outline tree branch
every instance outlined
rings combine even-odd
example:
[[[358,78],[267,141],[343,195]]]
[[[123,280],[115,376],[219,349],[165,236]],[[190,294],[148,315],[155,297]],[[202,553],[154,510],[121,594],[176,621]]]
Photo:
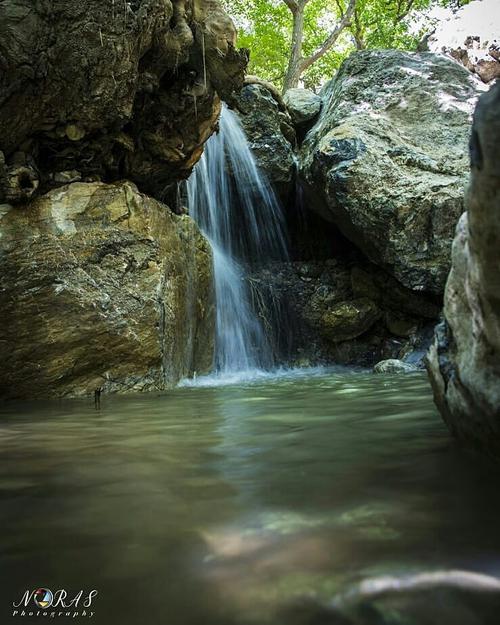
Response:
[[[342,5],[341,0],[335,0],[335,3],[337,7],[339,14],[341,18],[343,17],[343,13],[344,9]]]
[[[262,86],[269,91],[281,110],[286,112],[287,108],[286,105],[279,91],[275,85],[268,81],[260,78],[254,75],[246,75],[244,81],[244,85],[250,85],[254,84]]]
[[[334,29],[317,51],[308,57],[302,59],[300,67],[302,72],[313,64],[331,49],[344,29],[348,26],[356,5],[356,0],[350,0],[347,8],[343,16]]]
[[[363,27],[360,18],[358,7],[356,7],[353,14],[354,22],[354,29],[351,29],[354,37],[357,50],[362,50],[366,48],[366,45],[364,40],[364,36]]]
[[[414,0],[408,0],[407,4],[402,7],[399,2],[398,5],[398,9],[396,15],[394,19],[394,23],[397,24],[401,22],[404,18],[406,18],[409,13],[412,9],[413,8]]]
[[[288,7],[292,13],[293,14],[295,14],[299,7],[298,4],[297,0],[283,0],[283,1]]]
[[[293,14],[297,13],[299,10],[303,10],[305,7],[310,1],[311,0],[283,0],[283,1],[288,7],[292,13]]]

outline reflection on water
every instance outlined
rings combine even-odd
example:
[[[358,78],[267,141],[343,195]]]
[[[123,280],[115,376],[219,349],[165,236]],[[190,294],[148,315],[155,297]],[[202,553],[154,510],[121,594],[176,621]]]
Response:
[[[98,588],[94,622],[105,624],[228,624],[277,622],[276,614],[300,597],[327,602],[367,578],[455,568],[500,575],[499,472],[453,445],[435,410],[424,374],[388,377],[369,374],[315,371],[312,375],[273,378],[244,385],[180,388],[164,395],[102,399],[100,412],[88,401],[2,405],[0,499],[3,611],[28,588]],[[367,623],[424,623],[410,620],[380,621],[369,616]]]

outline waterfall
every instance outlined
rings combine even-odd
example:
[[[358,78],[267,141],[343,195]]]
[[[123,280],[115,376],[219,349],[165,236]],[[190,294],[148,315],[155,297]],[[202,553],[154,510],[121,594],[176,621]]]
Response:
[[[213,252],[216,307],[216,332],[215,369],[217,374],[225,374],[270,368],[273,363],[273,354],[264,330],[262,320],[258,318],[252,305],[252,296],[246,276],[249,266],[286,258],[287,250],[284,221],[280,205],[268,181],[258,168],[237,115],[224,106],[221,115],[218,132],[208,140],[202,158],[196,166],[187,184],[189,212],[211,244]]]

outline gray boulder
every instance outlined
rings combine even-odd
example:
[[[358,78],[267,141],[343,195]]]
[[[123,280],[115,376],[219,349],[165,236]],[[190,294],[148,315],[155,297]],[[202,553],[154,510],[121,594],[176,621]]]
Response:
[[[321,98],[309,89],[295,88],[287,90],[284,96],[284,101],[293,122],[297,127],[314,121],[320,113],[322,102]]]
[[[238,113],[259,168],[264,172],[280,196],[287,197],[291,189],[294,176],[295,161],[294,156],[295,133],[290,117],[273,95],[267,88],[259,84],[251,84],[244,87],[238,100]]]
[[[335,78],[326,86],[323,95],[323,107],[319,120],[307,136],[300,153],[300,172],[310,205],[325,218],[333,222],[374,262],[383,267],[405,286],[413,290],[438,294],[442,293],[450,265],[450,248],[455,227],[463,208],[463,198],[467,175],[467,148],[471,115],[481,84],[464,68],[444,57],[430,53],[411,54],[393,50],[376,50],[355,53],[343,64]]]
[[[500,84],[496,84],[489,93],[482,97],[476,111],[471,142],[471,157],[472,173],[466,201],[467,211],[460,220],[453,245],[452,268],[445,290],[444,321],[437,329],[434,342],[428,356],[428,368],[438,408],[453,434],[496,456],[500,456],[500,173]]]

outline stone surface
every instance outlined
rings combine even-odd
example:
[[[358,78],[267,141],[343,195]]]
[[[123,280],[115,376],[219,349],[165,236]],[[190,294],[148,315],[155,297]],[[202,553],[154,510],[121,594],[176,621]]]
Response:
[[[291,120],[287,112],[283,111],[270,91],[260,84],[252,84],[244,87],[238,99],[238,112],[251,148],[259,167],[265,174],[281,197],[286,198],[291,191],[294,174],[294,149],[295,135]]]
[[[500,608],[500,584],[496,576],[459,569],[432,570],[417,570],[397,575],[392,572],[366,578],[341,590],[324,602],[316,596],[305,595],[283,608],[277,621],[277,625],[434,625],[442,624],[467,625],[496,625]]]
[[[438,318],[441,310],[441,301],[437,298],[414,292],[402,286],[396,279],[374,266],[354,265],[351,270],[351,278],[352,290],[355,297],[368,297],[395,315],[419,317],[432,320]]]
[[[215,0],[135,0],[128,2],[93,0],[77,0],[33,2],[29,0],[10,0],[0,3],[0,148],[5,158],[4,175],[0,175],[0,201],[21,202],[30,199],[35,193],[26,194],[36,184],[39,194],[56,185],[58,173],[79,170],[84,180],[116,181],[125,177],[132,180],[144,191],[161,199],[178,180],[187,176],[202,153],[204,143],[214,130],[220,109],[220,97],[230,100],[242,85],[248,53],[235,50],[236,29]]]
[[[470,130],[470,117],[481,85],[471,74],[450,59],[430,53],[413,54],[397,51],[375,51],[356,52],[344,62],[337,75],[324,89],[322,110],[319,120],[306,137],[300,153],[300,172],[309,205],[326,218],[336,223],[343,233],[363,251],[371,261],[381,266],[407,288],[437,294],[442,293],[450,264],[450,248],[455,227],[463,208],[463,198],[467,177],[467,143]]]
[[[321,97],[310,90],[299,88],[294,88],[286,91],[284,95],[284,100],[293,123],[298,126],[313,122],[318,116],[320,112],[322,103]]]
[[[345,301],[329,306],[328,302],[323,299],[321,301],[327,304],[324,310],[320,315],[318,321],[320,332],[328,339],[333,342],[340,342],[356,338],[370,329],[381,316],[381,312],[373,301],[367,298],[362,298],[358,299]],[[312,310],[309,314],[316,314]]]
[[[483,95],[476,110],[471,141],[471,178],[466,200],[467,210],[460,220],[453,245],[452,268],[445,290],[444,321],[437,327],[435,339],[428,356],[428,368],[437,405],[446,423],[456,436],[473,444],[489,453],[500,456],[500,169],[500,84],[496,84],[487,94]]]
[[[405,363],[404,361],[396,359],[389,359],[378,362],[373,368],[373,372],[379,374],[392,373],[411,373],[419,370],[415,365]]]
[[[341,258],[322,261],[300,261],[285,263],[275,263],[252,274],[249,281],[256,294],[257,310],[260,317],[266,320],[265,327],[274,329],[275,350],[283,361],[295,364],[321,364],[330,362],[371,366],[382,359],[398,358],[420,366],[433,334],[433,328],[440,312],[440,307],[422,296],[408,291],[408,300],[404,298],[405,290],[400,284],[397,290],[391,288],[394,278],[382,276],[381,270],[358,257],[345,255]],[[353,281],[353,275],[363,275],[374,288],[370,291],[360,287],[358,281]],[[401,309],[401,301],[414,305],[411,314]],[[279,320],[275,319],[278,310]]]
[[[101,387],[105,393],[164,389],[184,376],[208,371],[212,363],[214,323],[211,250],[190,217],[175,215],[164,205],[139,193],[133,184],[126,182],[111,185],[99,183],[76,183],[54,190],[23,207],[2,206],[0,210],[0,289],[2,304],[0,311],[0,344],[2,348],[0,371],[0,396],[14,398],[86,395]]]

